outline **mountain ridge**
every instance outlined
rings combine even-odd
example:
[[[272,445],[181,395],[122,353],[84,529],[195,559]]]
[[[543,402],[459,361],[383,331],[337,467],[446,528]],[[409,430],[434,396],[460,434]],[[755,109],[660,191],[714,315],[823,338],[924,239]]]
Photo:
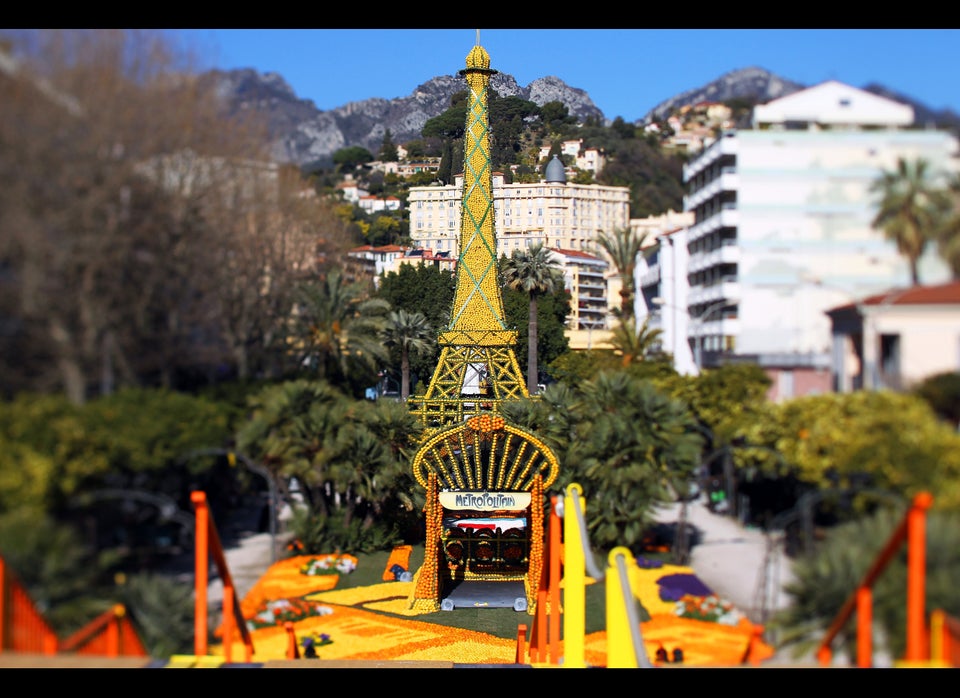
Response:
[[[454,93],[467,89],[463,76],[449,75],[437,76],[417,86],[410,95],[390,99],[377,97],[352,102],[327,110],[319,110],[312,100],[300,98],[281,75],[275,72],[259,73],[251,68],[229,70],[212,70],[200,75],[201,84],[214,91],[225,103],[228,112],[254,111],[265,117],[271,139],[271,155],[276,161],[305,167],[329,165],[335,152],[345,147],[360,146],[376,154],[388,128],[395,143],[403,143],[420,137],[424,123],[447,110]],[[721,102],[739,98],[761,103],[789,95],[810,86],[784,78],[757,65],[726,72],[705,85],[682,91],[656,105],[632,124],[639,125],[663,119],[681,107],[707,101]],[[591,116],[610,123],[585,90],[570,86],[557,76],[538,78],[525,87],[518,84],[512,75],[497,72],[491,78],[490,87],[502,97],[516,96],[541,106],[549,101],[561,101],[581,123]],[[950,110],[936,111],[902,94],[875,83],[861,89],[913,106],[917,124],[931,124],[958,129],[960,117]]]

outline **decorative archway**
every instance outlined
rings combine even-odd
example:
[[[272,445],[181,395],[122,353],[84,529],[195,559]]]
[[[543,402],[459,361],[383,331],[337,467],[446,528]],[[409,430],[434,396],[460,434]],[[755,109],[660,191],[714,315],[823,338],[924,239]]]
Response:
[[[448,596],[460,584],[474,582],[486,583],[485,590],[496,589],[488,583],[509,582],[523,584],[522,602],[516,597],[512,602],[515,609],[533,612],[543,570],[544,513],[543,493],[556,479],[559,469],[558,459],[546,445],[530,432],[509,424],[499,415],[481,414],[433,435],[420,448],[413,461],[413,473],[426,490],[426,530],[424,562],[417,574],[411,607],[421,611],[451,610],[455,604]],[[493,605],[488,600],[474,605]]]

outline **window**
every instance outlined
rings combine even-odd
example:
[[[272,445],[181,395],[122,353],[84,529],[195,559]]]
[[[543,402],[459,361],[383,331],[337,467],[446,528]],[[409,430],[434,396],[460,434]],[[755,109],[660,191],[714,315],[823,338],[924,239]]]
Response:
[[[794,397],[795,386],[794,383],[794,374],[792,370],[779,370],[777,377],[777,388],[778,398],[790,398]]]
[[[896,389],[900,389],[900,357],[901,347],[899,334],[880,334],[880,357],[881,385],[875,387],[886,387]]]

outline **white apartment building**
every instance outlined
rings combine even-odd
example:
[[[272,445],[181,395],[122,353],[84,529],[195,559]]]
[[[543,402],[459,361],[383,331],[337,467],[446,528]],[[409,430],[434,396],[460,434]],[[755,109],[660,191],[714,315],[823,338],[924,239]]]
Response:
[[[629,226],[629,187],[568,183],[561,161],[555,157],[545,169],[545,177],[541,182],[505,184],[503,173],[494,172],[492,176],[497,254],[509,256],[515,249],[527,249],[536,243],[555,250],[582,252],[603,258],[595,240],[599,231],[611,232]],[[453,184],[411,187],[409,191],[410,236],[416,247],[432,250],[437,253],[448,252],[451,258],[458,259],[463,187],[463,176],[457,175]],[[616,273],[607,265],[604,298],[609,307],[610,300],[609,281]],[[581,291],[578,285],[570,289],[574,306],[579,307]],[[597,289],[592,286],[583,292],[593,303]],[[583,321],[576,313],[570,329],[577,329]],[[565,263],[570,263],[574,258],[564,254]]]
[[[684,166],[684,180],[689,190],[683,208],[695,217],[682,236],[678,231],[659,239],[657,254],[649,254],[637,272],[639,320],[653,312],[672,321],[663,324],[665,349],[680,343],[665,330],[676,330],[694,356],[693,370],[739,360],[762,365],[774,381],[770,396],[776,399],[832,390],[831,329],[827,309],[911,282],[908,262],[872,223],[878,196],[870,187],[884,171],[894,170],[898,157],[928,159],[932,170],[946,175],[957,171],[958,144],[955,136],[945,131],[912,129],[913,108],[834,81],[829,81],[755,108],[753,130],[728,131]],[[949,270],[931,246],[920,261],[921,284],[937,284],[949,280]],[[683,256],[671,253],[685,236],[686,269],[668,276],[666,265],[684,265]]]

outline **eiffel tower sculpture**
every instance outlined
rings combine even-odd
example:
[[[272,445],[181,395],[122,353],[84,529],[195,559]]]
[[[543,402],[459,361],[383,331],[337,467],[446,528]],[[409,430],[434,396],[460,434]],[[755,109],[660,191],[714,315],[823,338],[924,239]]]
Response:
[[[466,58],[467,68],[459,73],[465,76],[469,89],[469,104],[465,133],[463,199],[455,293],[449,327],[437,337],[442,353],[424,397],[410,399],[408,403],[428,429],[463,421],[465,414],[487,411],[499,412],[500,401],[530,397],[514,351],[517,341],[517,331],[506,326],[498,274],[489,136],[488,91],[490,76],[498,72],[489,68],[490,58],[478,43]]]
[[[426,428],[424,439],[412,462],[413,474],[426,491],[426,530],[424,564],[418,571],[409,607],[423,611],[450,610],[457,606],[511,606],[533,614],[543,571],[544,489],[556,481],[559,459],[533,434],[509,423],[500,415],[502,402],[530,397],[514,351],[518,333],[506,326],[498,274],[489,134],[488,93],[491,71],[489,54],[479,45],[478,41],[466,58],[465,78],[470,91],[465,136],[463,200],[455,295],[448,328],[438,334],[441,356],[425,395],[407,400]],[[476,589],[483,589],[483,598],[476,597]]]

